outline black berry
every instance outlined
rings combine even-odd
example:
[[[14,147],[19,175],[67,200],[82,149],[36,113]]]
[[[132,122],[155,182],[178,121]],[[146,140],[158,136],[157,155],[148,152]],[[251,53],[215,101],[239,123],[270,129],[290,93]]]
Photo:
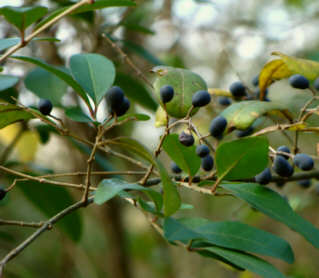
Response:
[[[209,131],[212,136],[216,138],[220,138],[225,130],[227,125],[227,120],[222,116],[218,116],[212,120],[210,124],[210,128]]]
[[[238,130],[236,134],[236,136],[240,138],[243,137],[248,136],[252,134],[254,130],[254,128],[250,126],[250,127],[245,130]]]
[[[3,200],[6,195],[7,192],[4,188],[0,187],[0,201]]]
[[[281,146],[277,148],[277,152],[282,152],[290,154],[290,149],[286,146],[282,145],[284,146]],[[279,155],[285,158],[285,159],[289,159],[290,156],[289,155],[281,154],[277,154]]]
[[[118,86],[114,86],[110,88],[107,93],[106,96],[107,103],[110,109],[110,112],[113,112],[121,106],[124,100],[124,94],[123,90],[119,87]]]
[[[219,104],[223,106],[228,106],[232,103],[231,102],[230,98],[226,97],[220,97],[218,100]]]
[[[46,99],[40,99],[38,107],[40,112],[44,115],[49,115],[51,113],[53,106],[50,100]]]
[[[205,106],[210,103],[211,99],[211,98],[210,94],[206,91],[204,90],[200,90],[195,93],[192,98],[192,105],[195,107],[201,107]]]
[[[295,74],[290,77],[289,80],[290,85],[294,88],[301,89],[305,89],[309,88],[309,80],[305,77],[304,76],[299,74]]]
[[[174,162],[171,162],[170,168],[171,166],[171,171],[176,174],[178,174],[182,172],[181,168]]]
[[[271,180],[272,179],[272,175],[270,170],[271,169],[267,168],[265,169],[259,174],[255,176],[255,181],[260,184],[264,185],[268,184]]]
[[[279,176],[284,177],[288,177],[292,176],[292,175],[294,171],[293,167],[289,164],[287,160],[281,156],[276,156],[273,163],[273,169]]]
[[[259,85],[259,75],[255,76],[252,80],[252,85],[256,87]]]
[[[129,102],[128,98],[124,97],[123,101],[122,102],[118,107],[114,108],[114,111],[112,112],[115,112],[117,116],[121,116],[125,114],[127,112],[130,107],[130,100]]]
[[[201,166],[203,170],[207,171],[211,171],[213,168],[214,164],[214,160],[212,156],[208,155],[207,155],[201,159]]]
[[[230,89],[230,91],[235,98],[241,97],[246,95],[246,89],[244,85],[239,81],[235,81],[237,82],[232,83],[229,89]]]
[[[168,85],[165,85],[160,88],[160,96],[163,103],[167,103],[171,101],[174,96],[174,90],[172,86]]]
[[[313,169],[314,165],[314,161],[313,160],[310,156],[306,154],[300,153],[295,155],[293,160],[296,166],[300,169],[306,171]]]
[[[180,143],[188,147],[188,146],[192,146],[194,143],[194,137],[191,135],[193,134],[187,133],[183,131],[179,136],[179,139]]]
[[[196,148],[196,154],[200,157],[204,157],[209,154],[210,150],[209,150],[208,146],[203,144],[204,145],[198,145]]]
[[[309,188],[311,185],[311,180],[309,179],[305,179],[303,180],[299,180],[298,183],[302,188]]]

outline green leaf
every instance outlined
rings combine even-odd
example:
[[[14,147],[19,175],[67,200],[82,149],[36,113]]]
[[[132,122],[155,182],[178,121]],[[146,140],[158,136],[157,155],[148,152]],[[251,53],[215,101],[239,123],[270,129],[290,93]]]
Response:
[[[252,183],[247,183],[235,184],[228,183],[230,184],[222,184],[221,187],[230,191],[239,198],[244,200],[257,209],[270,217],[283,223],[292,229],[300,234],[314,246],[319,249],[319,230],[315,227],[309,222],[294,212],[289,205],[287,201],[274,191],[268,188]]]
[[[4,103],[0,103],[0,129],[4,128],[6,126],[16,122],[19,121],[29,120],[29,119],[33,118],[33,115],[28,112],[25,111],[21,108],[15,105],[11,104]]]
[[[169,134],[165,139],[163,143],[163,147],[165,151],[169,156],[183,171],[187,173],[192,177],[196,174],[200,167],[201,161],[201,160],[196,154],[196,148],[195,146],[187,147],[183,145],[179,142],[178,135],[176,134]]]
[[[23,31],[29,26],[33,23],[38,20],[46,14],[48,10],[46,7],[38,6],[27,6],[23,7],[5,6],[0,9],[0,13],[4,16],[7,21],[14,25],[21,31]]]
[[[128,75],[121,73],[117,73],[116,78],[114,83],[123,89],[125,93],[125,95],[148,110],[154,111],[156,110],[158,105],[144,85],[137,80]]]
[[[37,67],[28,73],[24,81],[26,88],[31,91],[40,98],[49,99],[53,105],[57,105],[61,103],[61,99],[67,90],[67,83],[66,83],[54,74],[42,68]]]
[[[36,181],[19,181],[17,184],[22,191],[30,201],[44,213],[47,217],[51,217],[73,203],[75,203],[71,195],[65,188],[61,187],[56,187],[49,184],[34,182]],[[82,232],[82,220],[79,212],[77,211],[69,215],[68,215],[58,222],[57,226],[69,235],[72,240],[76,241],[80,240]]]
[[[6,75],[0,74],[0,91],[3,91],[10,88],[14,86],[18,83],[19,79],[18,77],[10,75]]]
[[[150,118],[151,117],[145,114],[137,113],[129,113],[127,114],[126,114],[118,118],[117,119],[118,122],[120,122],[129,118],[136,121],[148,121]]]
[[[55,66],[50,65],[38,58],[29,57],[21,56],[12,56],[11,58],[17,59],[20,60],[31,63],[40,67],[54,74],[61,79],[66,82],[69,86],[73,88],[75,92],[79,94],[86,103],[89,107],[90,106],[88,98],[85,91],[83,89],[73,78],[67,71]]]
[[[111,179],[105,179],[100,182],[94,196],[94,202],[99,205],[100,205],[108,201],[119,194],[121,191],[126,190],[132,190],[141,191],[147,194],[152,199],[159,210],[160,210],[162,205],[162,201],[160,193],[157,192],[150,188],[144,187],[140,185],[136,184],[128,183],[125,181],[121,179],[117,178],[113,178]]]
[[[20,38],[3,38],[5,39],[0,39],[0,52],[17,44],[20,42]],[[44,41],[57,42],[61,41],[59,39],[51,37],[40,37],[32,39],[32,41]]]
[[[284,240],[272,234],[247,225],[240,222],[232,221],[214,222],[201,218],[186,218],[177,220],[172,218],[166,218],[164,224],[164,232],[165,238],[169,241],[173,241],[178,240],[186,243],[191,240],[200,240],[210,244],[246,252],[250,252],[273,257],[278,258],[289,263],[294,262],[294,256],[290,245]]]
[[[103,97],[106,93],[113,83],[115,78],[115,68],[113,64],[110,60],[103,56],[98,54],[77,54],[72,56],[70,60],[70,66],[72,74],[76,80],[89,95],[97,105],[101,101]]]
[[[287,107],[284,103],[273,102],[259,101],[240,101],[242,102],[235,103],[226,108],[220,115],[226,118],[227,122],[227,130],[230,131],[236,128],[237,129],[244,130],[248,128],[253,124],[255,120],[268,113],[275,111],[281,111],[287,115],[289,114]]]
[[[216,256],[220,257],[230,262],[238,267],[249,270],[265,278],[285,278],[285,276],[281,273],[273,266],[267,262],[257,257],[247,254],[223,248],[217,247],[207,247],[198,253],[209,257],[211,253]],[[209,253],[205,253],[206,250]]]
[[[159,170],[161,178],[164,194],[163,198],[164,202],[164,214],[165,216],[169,216],[173,214],[179,209],[181,205],[181,201],[177,188],[176,183],[172,181],[168,174],[166,170],[160,161],[157,161],[157,166]]]
[[[268,139],[261,137],[255,137],[251,138],[245,138],[229,142],[224,143],[218,146],[215,157],[218,177],[224,179],[234,180],[235,179],[241,179],[254,177],[255,175],[259,173],[267,167],[268,161]]]
[[[118,137],[108,141],[109,144],[117,145],[124,149],[137,155],[143,158],[148,161],[155,166],[156,162],[156,161],[154,157],[148,149],[136,140],[131,138],[125,137]]]
[[[149,28],[146,27],[138,24],[136,24],[129,22],[127,23],[125,22],[119,25],[126,27],[125,28],[129,30],[138,32],[142,33],[146,35],[154,35],[155,33],[154,31]]]
[[[69,107],[71,108],[66,108],[65,111],[66,116],[73,120],[73,121],[80,122],[92,122],[92,119],[85,114],[79,107]]]

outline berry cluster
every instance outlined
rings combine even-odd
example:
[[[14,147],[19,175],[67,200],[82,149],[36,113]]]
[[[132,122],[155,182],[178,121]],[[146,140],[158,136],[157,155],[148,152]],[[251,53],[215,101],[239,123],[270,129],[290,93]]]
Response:
[[[121,116],[125,114],[128,110],[130,107],[130,102],[128,98],[124,95],[124,91],[119,87],[117,86],[113,86],[113,87],[109,89],[106,95],[106,99],[108,107],[110,113],[117,116]]]

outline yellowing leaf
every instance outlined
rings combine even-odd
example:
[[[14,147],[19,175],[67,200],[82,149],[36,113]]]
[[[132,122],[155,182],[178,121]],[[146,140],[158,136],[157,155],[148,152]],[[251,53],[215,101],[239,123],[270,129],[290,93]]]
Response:
[[[166,126],[167,120],[166,115],[166,111],[165,113],[164,109],[160,106],[159,105],[156,111],[155,118],[155,127],[159,127]]]
[[[230,91],[225,90],[217,88],[208,88],[208,91],[211,95],[220,96],[232,97],[232,93],[231,95]]]
[[[29,162],[33,160],[37,151],[37,150],[39,143],[39,136],[36,132],[30,131],[25,131],[22,136],[18,142],[16,146],[17,151],[19,156],[19,160],[22,162]]]
[[[277,59],[269,62],[264,66],[259,76],[260,100],[264,98],[264,94],[267,88],[268,87],[276,80],[278,80],[289,77],[292,73],[281,59]]]

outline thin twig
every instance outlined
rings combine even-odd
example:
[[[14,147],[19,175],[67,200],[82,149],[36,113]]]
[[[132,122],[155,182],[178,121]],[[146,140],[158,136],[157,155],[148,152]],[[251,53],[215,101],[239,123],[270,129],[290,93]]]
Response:
[[[43,226],[44,222],[28,222],[22,221],[10,220],[6,220],[0,219],[0,226],[5,225],[14,226],[27,227],[38,228],[42,226]]]

